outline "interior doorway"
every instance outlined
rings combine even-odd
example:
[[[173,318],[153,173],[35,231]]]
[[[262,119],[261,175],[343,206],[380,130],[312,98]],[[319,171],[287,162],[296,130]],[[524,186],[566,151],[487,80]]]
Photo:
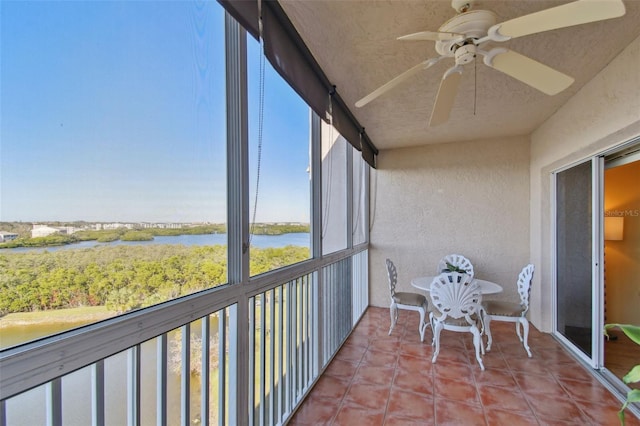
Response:
[[[604,183],[603,188],[604,216],[603,220],[604,226],[604,323],[614,323],[640,325],[640,146],[635,146],[605,157]],[[618,330],[614,330],[610,335],[610,339],[604,341],[604,367],[620,379],[636,365],[640,363],[640,347]],[[640,390],[640,384],[636,383],[629,386]]]

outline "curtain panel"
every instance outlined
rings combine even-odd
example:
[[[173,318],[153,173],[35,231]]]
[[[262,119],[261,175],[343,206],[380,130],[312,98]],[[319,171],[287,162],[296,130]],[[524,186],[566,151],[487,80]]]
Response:
[[[274,0],[217,0],[254,38],[259,39],[259,12],[262,16],[264,49],[266,57],[274,68],[325,122],[331,122],[338,132],[361,153],[364,160],[371,166],[375,168],[377,149],[340,96],[337,88],[331,83],[317,63],[279,4]]]

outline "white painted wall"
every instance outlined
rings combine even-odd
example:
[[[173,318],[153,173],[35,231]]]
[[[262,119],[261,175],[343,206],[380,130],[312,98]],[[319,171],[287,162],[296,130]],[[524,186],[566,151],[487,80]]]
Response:
[[[585,86],[546,122],[531,134],[531,181],[530,185],[531,203],[530,225],[531,233],[531,258],[537,267],[532,289],[530,319],[540,330],[548,332],[552,329],[551,276],[551,171],[583,159],[626,141],[640,134],[640,37],[634,41],[590,82]]]
[[[389,306],[388,287],[384,262],[388,256],[397,265],[399,276],[399,291],[420,291],[410,286],[410,278],[417,276],[435,274],[438,261],[446,254],[457,253],[467,256],[474,265],[476,276],[503,284],[505,292],[495,298],[517,299],[516,281],[518,273],[529,261],[529,140],[526,136],[496,140],[465,142],[381,151],[378,160],[378,169],[372,172],[370,275],[370,304],[376,306]]]

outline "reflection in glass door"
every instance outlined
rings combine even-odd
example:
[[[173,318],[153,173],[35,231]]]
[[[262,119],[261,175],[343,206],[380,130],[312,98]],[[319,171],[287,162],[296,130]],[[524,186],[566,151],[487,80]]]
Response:
[[[556,173],[556,304],[556,332],[590,359],[592,358],[593,310],[593,287],[592,283],[593,271],[593,219],[592,162],[588,161],[563,171]]]
[[[605,157],[604,186],[604,247],[605,323],[611,323],[640,325],[640,279],[640,204],[640,144]],[[640,347],[619,330],[611,330],[608,338],[604,342],[604,367],[621,380],[640,360]],[[631,383],[628,387],[640,389],[640,383]]]

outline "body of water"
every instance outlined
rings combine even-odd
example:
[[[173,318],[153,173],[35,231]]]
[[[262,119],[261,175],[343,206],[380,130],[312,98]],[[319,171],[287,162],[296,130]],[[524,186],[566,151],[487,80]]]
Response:
[[[191,246],[227,245],[227,234],[204,234],[200,235],[160,236],[153,237],[155,239],[148,241],[116,241],[103,243],[95,241],[85,241],[77,243],[60,246],[40,247],[35,248],[31,247],[23,247],[7,249],[0,249],[0,254],[6,253],[34,252],[82,249],[106,246],[168,244]],[[280,235],[253,235],[251,239],[251,245],[258,248],[283,247],[290,245],[306,247],[310,247],[310,233],[289,233]]]

